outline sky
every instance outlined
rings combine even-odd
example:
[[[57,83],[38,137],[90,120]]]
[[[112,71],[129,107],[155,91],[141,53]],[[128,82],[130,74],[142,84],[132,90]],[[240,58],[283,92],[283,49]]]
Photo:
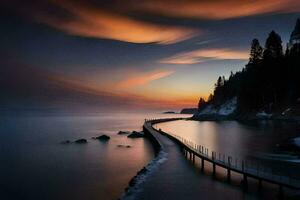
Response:
[[[186,107],[196,107],[199,97],[207,98],[212,91],[216,80],[221,75],[228,77],[231,71],[235,72],[242,69],[248,61],[250,44],[253,38],[258,38],[263,47],[268,33],[274,30],[281,35],[284,47],[288,41],[297,19],[300,15],[300,1],[296,0],[226,0],[112,0],[41,0],[1,0],[0,5],[0,21],[1,25],[0,44],[0,83],[2,108],[58,108],[91,107],[95,109],[132,109],[136,108],[151,109],[178,109]]]

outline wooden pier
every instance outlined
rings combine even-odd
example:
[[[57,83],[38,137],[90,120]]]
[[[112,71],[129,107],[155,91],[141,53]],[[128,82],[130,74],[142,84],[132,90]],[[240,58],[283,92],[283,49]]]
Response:
[[[257,180],[260,188],[262,187],[262,183],[265,182],[273,184],[278,185],[279,191],[282,194],[284,186],[286,188],[300,190],[300,179],[295,179],[287,176],[271,173],[274,172],[263,171],[259,169],[258,165],[254,167],[248,165],[247,161],[241,160],[233,159],[233,157],[212,151],[208,151],[210,150],[201,145],[194,144],[193,142],[189,141],[182,137],[174,134],[164,132],[161,130],[157,130],[152,126],[155,124],[164,122],[177,120],[181,120],[183,118],[172,118],[168,119],[149,119],[145,120],[144,127],[144,131],[154,135],[158,133],[166,136],[173,140],[179,145],[182,150],[184,155],[194,163],[197,156],[200,160],[200,169],[203,173],[205,166],[205,162],[211,163],[212,171],[212,176],[216,176],[216,168],[221,167],[227,171],[227,179],[229,183],[231,180],[231,172],[239,173],[242,177],[242,183],[245,189],[247,189],[248,183],[248,178],[252,178]]]

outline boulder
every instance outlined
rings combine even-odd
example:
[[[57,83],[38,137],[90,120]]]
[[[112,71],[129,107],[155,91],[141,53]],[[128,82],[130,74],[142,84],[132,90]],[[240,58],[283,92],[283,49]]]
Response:
[[[144,133],[142,131],[140,132],[134,131],[129,135],[126,137],[131,138],[139,138],[144,137]]]
[[[149,170],[145,167],[144,167],[136,174],[141,175],[139,174],[144,174]]]
[[[82,144],[88,143],[87,142],[87,140],[85,139],[79,139],[75,141],[75,143]]]
[[[119,131],[118,133],[119,135],[130,134],[130,132],[128,131]]]
[[[66,141],[62,141],[61,144],[70,144],[72,142],[69,140],[64,140]]]
[[[96,139],[97,139],[101,141],[107,141],[111,138],[110,137],[106,135],[102,135],[97,137],[93,138]]]
[[[293,152],[299,154],[300,152],[300,137],[296,137],[298,138],[293,138],[286,141],[280,144],[275,145],[280,149],[280,150],[289,152]]]
[[[131,148],[131,146],[129,145],[123,145],[120,144],[116,146],[118,147],[122,147]]]
[[[132,187],[136,184],[137,180],[137,176],[134,176],[129,182],[129,186]]]

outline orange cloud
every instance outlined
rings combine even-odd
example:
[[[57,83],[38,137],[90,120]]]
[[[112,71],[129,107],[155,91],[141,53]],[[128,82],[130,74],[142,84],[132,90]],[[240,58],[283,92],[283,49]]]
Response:
[[[196,1],[174,0],[156,0],[154,1],[145,1],[141,3],[136,4],[139,9],[153,13],[161,15],[176,17],[200,18],[211,19],[224,19],[240,17],[249,16],[260,14],[275,13],[287,13],[296,12],[300,10],[300,1],[296,0],[242,0],[244,1],[236,0],[229,0],[205,1]]]
[[[134,87],[141,86],[145,85],[152,81],[160,79],[168,76],[174,73],[174,71],[153,71],[155,72],[141,73],[135,74],[134,76],[130,77],[129,78],[122,81],[117,84],[118,88],[122,89],[126,89]]]
[[[18,109],[24,106],[35,110],[40,109],[58,109],[74,111],[82,109],[82,110],[86,109],[94,112],[103,110],[104,111],[111,111],[123,109],[125,110],[140,109],[157,109],[180,108],[188,106],[196,105],[197,98],[169,98],[161,99],[159,95],[144,96],[131,93],[123,93],[115,91],[106,91],[90,85],[85,81],[69,76],[46,70],[20,63],[4,63],[0,61],[1,66],[0,73],[4,76],[0,80],[0,87],[3,97],[0,101],[5,106],[13,105],[13,107]],[[154,72],[153,74],[152,79],[163,77],[163,74],[167,74],[167,72],[160,74],[158,71],[156,76]],[[152,76],[150,72],[148,76]]]
[[[206,60],[224,60],[229,59],[244,60],[248,59],[249,55],[249,53],[245,51],[245,52],[241,51],[237,51],[229,49],[206,49],[202,50],[195,50],[193,51],[180,53],[175,55],[168,58],[163,59],[159,61],[160,63],[173,64],[193,64],[202,62]]]
[[[92,5],[86,2],[63,0],[59,1],[53,0],[49,3],[55,6],[59,9],[62,9],[68,12],[71,16],[66,17],[58,16],[54,16],[46,12],[39,13],[39,14],[36,18],[41,22],[63,31],[70,35],[74,35],[88,37],[110,39],[135,43],[151,43],[153,42],[163,44],[170,44],[185,40],[195,36],[199,34],[199,30],[192,29],[179,26],[172,26],[155,24],[138,20],[103,9],[98,6]]]

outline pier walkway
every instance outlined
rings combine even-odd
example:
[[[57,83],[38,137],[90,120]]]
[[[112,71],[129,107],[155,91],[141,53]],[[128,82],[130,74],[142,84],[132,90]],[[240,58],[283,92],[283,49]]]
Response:
[[[290,178],[277,175],[264,173],[248,167],[247,164],[242,161],[240,165],[233,162],[231,156],[223,157],[212,152],[202,146],[196,145],[188,141],[181,137],[168,133],[153,128],[153,124],[180,119],[158,119],[146,120],[143,127],[146,134],[150,135],[158,141],[160,150],[167,153],[167,160],[158,168],[160,169],[148,178],[143,187],[143,191],[139,194],[137,199],[194,199],[197,197],[204,199],[245,199],[245,194],[243,190],[230,184],[225,184],[219,181],[216,181],[203,173],[199,173],[199,171],[204,172],[206,167],[210,166],[213,178],[216,174],[216,166],[225,169],[227,173],[227,181],[230,182],[231,178],[231,172],[241,174],[243,186],[247,188],[248,182],[248,178],[258,179],[259,188],[263,182],[266,182],[278,185],[280,195],[284,187],[291,189],[299,189],[299,181],[290,179]],[[200,170],[192,166],[182,154],[182,153],[194,164],[196,156],[200,161]]]

